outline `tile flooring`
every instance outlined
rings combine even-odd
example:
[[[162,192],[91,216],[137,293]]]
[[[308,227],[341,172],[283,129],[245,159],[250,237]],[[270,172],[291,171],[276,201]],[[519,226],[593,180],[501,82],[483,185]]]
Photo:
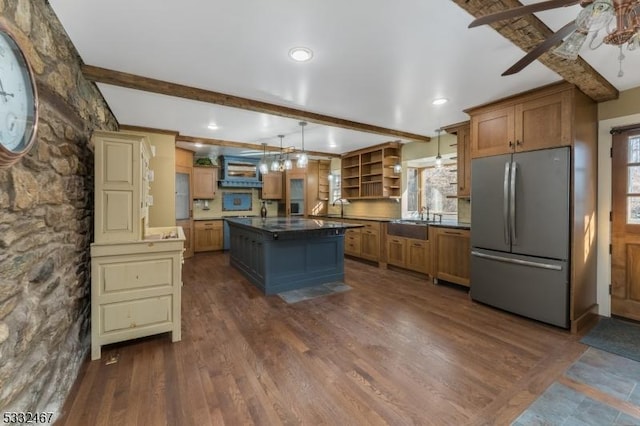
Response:
[[[599,426],[610,425],[640,425],[640,362],[636,361],[590,347],[564,374],[561,378],[552,384],[533,404],[514,421],[513,425],[519,426],[540,425],[595,425]]]

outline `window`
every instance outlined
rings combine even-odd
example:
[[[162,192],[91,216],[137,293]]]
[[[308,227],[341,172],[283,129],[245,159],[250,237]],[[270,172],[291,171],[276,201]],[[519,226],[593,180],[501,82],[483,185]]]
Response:
[[[456,195],[457,187],[456,183],[457,177],[456,168],[456,164],[449,164],[439,168],[435,167],[407,168],[406,177],[407,184],[406,191],[406,211],[402,212],[404,217],[418,217],[428,209],[430,213],[442,214],[445,219],[448,215],[451,219],[457,217],[457,198],[448,198],[446,197]]]
[[[341,189],[341,175],[339,170],[333,170],[329,176],[330,196],[329,202],[332,204],[338,199],[342,198]]]
[[[627,167],[627,224],[637,225],[640,224],[640,136],[636,136],[628,138]]]

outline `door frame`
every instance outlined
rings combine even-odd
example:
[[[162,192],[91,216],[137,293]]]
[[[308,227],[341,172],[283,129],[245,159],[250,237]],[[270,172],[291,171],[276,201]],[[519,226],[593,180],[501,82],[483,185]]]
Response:
[[[612,136],[610,132],[611,128],[618,127],[640,123],[640,113],[599,121],[598,126],[598,186],[597,191],[598,195],[597,256],[597,292],[598,314],[607,317],[611,317],[611,298],[609,294],[609,286],[611,282],[611,258],[609,252],[609,245],[611,241],[611,223],[608,219],[612,206],[612,195],[611,191],[612,179],[610,150],[612,146]]]

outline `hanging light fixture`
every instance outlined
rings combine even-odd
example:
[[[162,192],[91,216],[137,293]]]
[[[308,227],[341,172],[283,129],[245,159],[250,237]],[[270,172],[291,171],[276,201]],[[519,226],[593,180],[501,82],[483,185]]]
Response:
[[[283,169],[286,170],[291,170],[293,167],[292,161],[290,160],[289,155],[289,149],[286,154],[286,158],[282,164],[283,164]]]
[[[297,167],[300,168],[306,168],[308,163],[308,157],[305,151],[304,144],[304,128],[307,124],[307,122],[302,121],[298,123],[301,127],[301,134],[302,150],[301,154],[299,154],[297,162]]]
[[[283,149],[282,142],[284,135],[277,135],[280,139],[280,151],[279,155],[275,158],[271,164],[271,171],[275,172],[279,171],[282,171],[283,167],[284,167],[282,159],[282,153]]]
[[[402,171],[402,167],[400,162],[397,162],[393,167],[394,173],[400,173]]]
[[[267,174],[269,171],[269,166],[267,162],[266,155],[266,147],[267,143],[262,143],[263,147],[263,154],[262,158],[259,163],[258,167],[261,174]]]
[[[440,153],[440,134],[442,130],[441,128],[436,129],[436,130],[438,134],[437,136],[438,150],[435,162],[436,167],[440,168],[442,165],[442,157]]]

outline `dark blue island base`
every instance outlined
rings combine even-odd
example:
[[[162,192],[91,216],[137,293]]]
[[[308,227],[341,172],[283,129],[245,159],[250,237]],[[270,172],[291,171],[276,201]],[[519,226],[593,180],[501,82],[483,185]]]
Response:
[[[344,281],[344,234],[347,228],[363,226],[336,222],[298,218],[234,218],[228,220],[230,232],[230,264],[241,272],[249,281],[268,295],[330,282]]]

